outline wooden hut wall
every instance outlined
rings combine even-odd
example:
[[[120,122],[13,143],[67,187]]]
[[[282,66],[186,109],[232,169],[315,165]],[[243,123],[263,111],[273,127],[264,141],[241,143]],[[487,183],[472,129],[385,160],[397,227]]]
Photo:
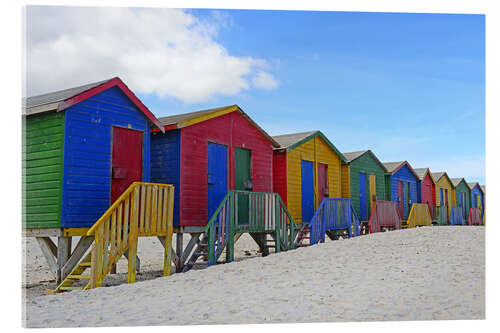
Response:
[[[384,200],[385,196],[385,171],[372,156],[371,154],[367,153],[350,162],[350,175],[351,191],[350,195],[353,206],[359,218],[361,218],[360,205],[360,173],[365,173],[367,181],[366,188],[369,189],[368,183],[369,181],[369,175],[375,175],[376,183],[376,190],[377,200]],[[366,190],[367,207],[367,220],[370,216],[370,212],[372,211],[372,201],[370,197],[370,191]]]
[[[348,164],[341,164],[341,194],[342,198],[350,198],[351,192],[350,170],[350,165]]]
[[[471,199],[470,191],[469,187],[466,184],[464,180],[462,180],[453,190],[453,198],[454,206],[459,206],[460,204],[460,197],[464,197],[465,199],[464,207],[464,211],[466,215],[467,216],[471,206],[470,203],[470,197]]]
[[[441,206],[445,204],[441,202],[440,197],[441,189],[443,189],[443,199],[447,190],[448,196],[447,194],[448,208],[447,206],[448,214],[448,218],[451,214],[451,208],[453,204],[453,198],[452,194],[453,186],[446,176],[442,176],[436,183],[435,195],[436,201],[436,205]]]
[[[180,129],[181,138],[180,161],[180,180],[179,189],[180,193],[179,214],[179,225],[184,226],[205,226],[208,221],[208,175],[208,142],[224,145],[228,148],[228,185],[231,189],[235,189],[235,147],[251,150],[251,176],[254,192],[272,192],[272,170],[273,148],[270,141],[238,112],[232,112]]]
[[[420,182],[420,186],[421,198],[419,202],[428,204],[430,212],[433,212],[433,208],[436,204],[435,189],[435,185],[429,173],[426,173],[424,179]]]
[[[407,182],[409,183],[409,192],[410,196],[409,198],[411,202],[408,211],[411,207],[411,204],[417,202],[417,183],[418,179],[415,176],[410,170],[407,165],[403,165],[398,171],[391,175],[390,180],[390,189],[391,193],[390,200],[396,202],[398,199],[398,181]],[[403,218],[405,220],[407,216]]]
[[[287,204],[287,159],[285,151],[274,151],[273,158],[273,192],[278,193],[281,197],[286,206]]]
[[[151,135],[151,181],[157,183],[171,184],[174,185],[174,205],[173,220],[174,226],[179,226],[179,202],[180,166],[180,130],[171,130],[164,133],[158,132],[153,132]]]
[[[473,208],[477,208],[481,207],[481,211],[483,212],[484,208],[484,199],[483,194],[479,186],[479,185],[476,184],[471,191],[471,207]]]
[[[64,135],[65,113],[53,111],[30,116],[23,117],[23,123],[25,136],[23,140],[23,185],[25,193],[23,203],[23,212],[22,221],[23,228],[59,228],[61,224],[61,207],[63,172]]]
[[[65,228],[76,227],[91,227],[111,204],[112,136],[114,126],[136,130],[142,132],[142,181],[149,181],[150,164],[150,127],[148,119],[128,97],[117,87],[113,87],[72,106],[65,111],[66,115],[65,120],[66,124],[64,148],[64,163],[63,180],[62,213],[61,226]]]
[[[314,198],[316,210],[319,204],[317,172],[318,163],[328,164],[328,175],[329,197],[338,198],[342,198],[341,171],[341,159],[321,137],[316,136],[309,140],[287,152],[287,200],[288,208],[293,218],[299,222],[302,221],[301,164],[301,161],[304,160],[313,162],[314,178]]]

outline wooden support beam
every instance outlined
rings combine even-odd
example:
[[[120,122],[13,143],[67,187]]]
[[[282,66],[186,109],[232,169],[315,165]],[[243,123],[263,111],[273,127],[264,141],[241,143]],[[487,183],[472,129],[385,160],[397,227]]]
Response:
[[[90,247],[94,240],[94,236],[85,236],[81,237],[72,253],[70,257],[65,264],[62,269],[62,279],[64,280],[67,276],[81,260],[87,251]]]
[[[62,229],[58,228],[26,228],[22,229],[22,236],[25,237],[57,237],[62,235]]]
[[[182,266],[180,259],[183,255],[183,233],[179,232],[177,232],[176,237],[176,254],[179,258],[179,260],[177,263],[176,267],[176,271],[177,273],[182,272],[183,267]]]
[[[176,272],[177,272],[177,268],[179,265],[179,257],[176,253],[176,252],[171,245],[172,257],[172,261],[173,261],[176,268]],[[164,248],[165,246],[165,237],[167,236],[157,236],[161,243]]]
[[[201,233],[192,233],[191,236],[191,238],[183,252],[181,258],[180,256],[180,260],[181,272],[187,259],[195,245],[199,244],[199,240]]]
[[[58,237],[57,256],[57,265],[56,284],[58,285],[62,282],[64,278],[62,272],[64,266],[70,257],[71,253],[71,249],[72,237],[60,236]]]
[[[140,259],[137,254],[136,257],[136,271],[139,272],[140,270]],[[124,256],[128,259],[127,260],[129,259],[128,254],[128,249],[124,252]]]
[[[48,264],[49,268],[56,277],[57,274],[57,264],[56,260],[57,256],[57,247],[49,237],[36,237],[36,239],[46,260]]]

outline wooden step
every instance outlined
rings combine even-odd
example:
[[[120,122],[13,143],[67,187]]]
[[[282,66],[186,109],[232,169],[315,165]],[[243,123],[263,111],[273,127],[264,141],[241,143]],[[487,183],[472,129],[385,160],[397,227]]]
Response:
[[[91,267],[91,263],[89,262],[83,262],[79,264],[79,266],[86,267]]]
[[[70,279],[79,279],[77,280],[85,279],[89,279],[90,281],[91,277],[90,275],[68,275],[67,278]]]
[[[82,290],[85,288],[83,287],[76,287],[68,286],[70,287],[62,286],[58,288],[60,289],[58,290],[67,291],[78,290]]]

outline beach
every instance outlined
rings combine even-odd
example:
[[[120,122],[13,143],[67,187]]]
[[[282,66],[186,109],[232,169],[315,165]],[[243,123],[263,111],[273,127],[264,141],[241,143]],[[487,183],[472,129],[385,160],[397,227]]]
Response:
[[[133,326],[162,325],[233,324],[361,321],[413,320],[485,319],[485,227],[444,226],[440,227],[425,227],[372,234],[343,240],[334,241],[262,257],[257,252],[257,245],[245,234],[236,245],[236,261],[161,278],[163,248],[155,238],[140,241],[138,252],[142,262],[137,284],[125,284],[126,260],[119,261],[118,274],[105,280],[106,287],[85,291],[76,291],[44,296],[41,290],[55,285],[34,239],[26,239],[25,254],[26,262],[24,288],[26,299],[23,314],[26,327]]]

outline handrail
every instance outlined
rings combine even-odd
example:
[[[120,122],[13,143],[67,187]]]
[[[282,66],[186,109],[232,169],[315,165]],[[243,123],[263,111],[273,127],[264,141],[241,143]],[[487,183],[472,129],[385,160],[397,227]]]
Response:
[[[465,225],[465,219],[463,215],[463,210],[462,206],[454,206],[453,208],[452,206],[450,217],[450,225]]]
[[[210,218],[204,230],[208,235],[208,262],[210,266],[215,263],[225,247],[228,261],[234,260],[234,235],[237,233],[252,232],[259,233],[273,233],[275,238],[277,253],[281,250],[286,250],[294,247],[294,241],[295,223],[280,197],[277,193],[263,192],[252,192],[237,190],[231,190],[226,195],[213,214]],[[248,200],[248,211],[243,212],[239,211],[239,206],[240,200]]]
[[[474,225],[481,225],[482,221],[480,208],[470,208],[469,215],[467,221],[467,225],[471,226]]]
[[[306,222],[310,230],[310,244],[315,244],[320,241],[324,243],[325,239],[326,231],[333,230],[347,229],[348,231],[349,237],[355,236],[359,236],[359,219],[357,219],[357,215],[353,215],[352,212],[354,212],[350,199],[346,198],[324,198],[313,216],[309,222]]]
[[[432,218],[429,209],[428,205],[425,203],[413,203],[407,220],[408,228],[413,228],[417,226],[428,226],[432,225]]]
[[[446,205],[437,205],[436,208],[437,213],[436,216],[437,224],[440,225],[447,225],[448,223],[448,209]]]
[[[165,236],[164,275],[170,275],[172,256],[171,248],[173,229],[173,213],[174,191],[173,185],[141,182],[133,182],[87,232],[88,237],[94,235],[95,239],[92,249],[91,272],[90,288],[101,286],[104,278],[122,255],[128,250],[128,276],[127,281],[130,283],[135,281],[135,271],[138,236]]]

